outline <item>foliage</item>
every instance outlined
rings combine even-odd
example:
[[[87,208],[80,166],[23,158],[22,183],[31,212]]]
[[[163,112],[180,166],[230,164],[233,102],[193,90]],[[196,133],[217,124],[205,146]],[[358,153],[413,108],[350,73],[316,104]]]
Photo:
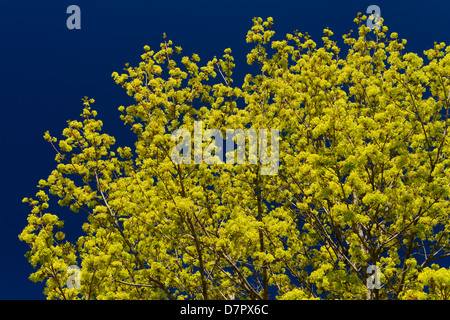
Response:
[[[23,199],[33,208],[20,238],[30,246],[27,257],[36,271],[29,278],[34,281],[46,281],[45,293],[49,299],[376,299],[449,299],[448,270],[431,263],[449,256],[449,165],[448,123],[450,76],[450,47],[442,43],[425,52],[427,64],[417,54],[404,51],[406,40],[399,40],[396,33],[387,34],[388,28],[370,29],[363,22],[368,18],[359,14],[355,20],[358,26],[357,37],[352,32],[342,37],[349,48],[345,60],[339,57],[340,50],[331,30],[324,29],[323,47],[319,47],[308,35],[297,31],[280,41],[273,40],[272,19],[255,18],[246,39],[253,47],[247,56],[247,62],[255,67],[255,74],[247,74],[241,87],[233,85],[234,60],[229,49],[201,66],[198,54],[180,57],[182,49],[165,38],[157,53],[145,45],[138,67],[126,66],[123,74],[113,72],[112,77],[136,101],[133,105],[119,107],[122,119],[137,135],[134,147],[115,147],[115,139],[102,131],[102,123],[90,106],[95,100],[84,98],[83,121],[69,121],[60,141],[46,132],[45,137],[55,148],[57,165],[46,180],[40,180],[36,197]],[[194,121],[202,121],[204,133],[206,129],[278,129],[280,133],[279,170],[276,175],[261,175],[261,164],[175,164],[171,158],[171,151],[177,143],[170,138],[175,129],[183,128],[194,134]],[[67,242],[59,215],[49,213],[49,194],[59,198],[58,204],[87,217],[76,243]],[[368,265],[380,267],[381,289],[368,290],[366,286]],[[81,265],[81,288],[67,288],[68,265]]]

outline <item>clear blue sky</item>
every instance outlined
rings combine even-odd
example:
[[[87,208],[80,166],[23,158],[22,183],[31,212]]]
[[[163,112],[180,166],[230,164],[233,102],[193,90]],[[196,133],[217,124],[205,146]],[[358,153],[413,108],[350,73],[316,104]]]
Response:
[[[120,145],[126,143],[127,130],[119,118],[118,106],[129,103],[129,98],[124,90],[115,84],[111,77],[113,71],[121,72],[125,62],[137,63],[145,45],[158,49],[164,31],[175,45],[182,46],[186,56],[197,52],[204,62],[216,55],[221,56],[224,49],[230,47],[243,76],[246,70],[246,54],[249,47],[245,41],[246,32],[252,25],[252,17],[274,17],[276,38],[297,30],[311,34],[320,46],[323,28],[329,27],[340,41],[341,35],[357,27],[352,21],[358,12],[365,13],[368,6],[374,4],[379,6],[389,30],[408,40],[407,50],[422,54],[423,50],[431,48],[434,41],[450,44],[449,20],[450,2],[442,0],[412,1],[368,1],[362,0],[278,1],[177,1],[114,1],[49,0],[44,1],[2,1],[0,8],[0,60],[2,64],[0,80],[2,123],[0,127],[2,150],[1,164],[3,181],[1,185],[3,202],[0,227],[0,299],[44,299],[42,283],[34,284],[27,278],[33,270],[24,257],[28,247],[17,239],[25,224],[30,209],[20,201],[24,196],[34,196],[39,179],[46,178],[54,166],[54,150],[41,138],[46,130],[59,135],[66,124],[66,120],[78,118],[82,108],[81,98],[87,96],[95,99],[94,108],[98,110],[106,131],[116,137]],[[74,4],[81,8],[81,30],[70,30],[66,27],[67,7]],[[61,212],[69,230],[78,227],[83,216]],[[60,214],[59,206],[50,206],[50,212]]]

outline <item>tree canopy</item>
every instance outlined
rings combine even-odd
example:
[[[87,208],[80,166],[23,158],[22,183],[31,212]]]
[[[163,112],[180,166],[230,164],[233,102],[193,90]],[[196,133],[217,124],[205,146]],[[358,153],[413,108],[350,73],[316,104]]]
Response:
[[[135,101],[133,105],[119,107],[120,117],[136,135],[134,146],[116,147],[114,137],[102,131],[102,122],[92,108],[94,100],[85,97],[80,120],[68,121],[60,139],[46,132],[44,137],[55,148],[57,165],[46,180],[39,180],[36,196],[22,200],[32,206],[27,225],[19,237],[31,247],[26,256],[36,271],[29,277],[33,281],[46,281],[45,294],[48,299],[444,299],[450,299],[450,270],[436,264],[449,255],[449,203],[450,181],[448,128],[450,76],[450,47],[441,42],[425,52],[427,62],[416,53],[406,52],[406,40],[388,31],[381,18],[381,28],[367,28],[366,17],[359,14],[355,19],[358,29],[342,36],[348,51],[344,58],[331,30],[324,28],[321,48],[305,33],[295,32],[278,41],[274,40],[273,19],[255,18],[245,40],[253,46],[246,59],[256,72],[245,75],[242,86],[234,86],[235,63],[229,47],[222,56],[201,64],[199,55],[181,56],[182,48],[165,38],[156,52],[146,45],[138,66],[126,65],[123,73],[113,72],[112,77]],[[197,163],[190,152],[191,162],[174,161],[173,150],[181,142],[172,135],[179,128],[193,136],[212,129],[225,138],[227,129],[275,132],[279,132],[277,149],[265,139],[268,154],[276,154],[277,170],[264,175],[265,163],[249,160],[251,144],[245,149],[246,163],[212,161]],[[58,205],[86,218],[76,242],[67,241],[57,208],[49,212],[51,198],[58,198]],[[381,286],[369,286],[371,265],[376,266]],[[214,157],[221,153],[209,139],[202,139],[201,149],[214,148]],[[80,285],[72,285],[74,269]],[[234,149],[226,157],[238,154]]]

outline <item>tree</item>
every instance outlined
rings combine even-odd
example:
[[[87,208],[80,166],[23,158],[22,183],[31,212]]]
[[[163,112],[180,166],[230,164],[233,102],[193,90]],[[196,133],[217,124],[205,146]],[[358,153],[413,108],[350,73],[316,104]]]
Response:
[[[37,271],[29,277],[34,281],[46,281],[45,293],[49,299],[401,299],[448,299],[450,287],[446,276],[450,271],[434,263],[449,256],[449,155],[448,131],[450,72],[450,47],[441,42],[426,52],[428,65],[416,53],[404,52],[406,41],[393,32],[388,39],[386,26],[371,29],[363,23],[368,17],[357,14],[358,35],[354,38],[351,31],[342,38],[349,48],[345,59],[339,58],[340,50],[329,29],[324,29],[323,46],[318,48],[309,35],[297,31],[280,41],[273,40],[272,19],[255,18],[246,41],[255,45],[247,56],[247,62],[255,67],[255,74],[247,74],[241,88],[233,85],[234,62],[230,49],[200,67],[198,54],[179,58],[182,49],[165,38],[157,53],[145,45],[138,67],[126,66],[123,74],[113,73],[112,77],[136,102],[132,105],[119,107],[122,119],[137,135],[134,147],[114,147],[115,138],[101,131],[102,123],[90,106],[95,100],[84,98],[83,121],[69,121],[60,141],[46,132],[44,137],[55,149],[57,166],[46,180],[39,180],[37,197],[23,199],[32,207],[27,225],[19,237],[31,247],[26,257]],[[249,159],[254,142],[245,147],[246,163],[219,163],[224,150],[218,148],[217,141],[226,136],[226,130],[279,130],[279,149],[273,143],[267,151],[273,155],[279,151],[277,172],[262,174],[265,163]],[[48,212],[50,195],[59,197],[58,204],[87,217],[76,243],[66,241],[59,216]],[[215,142],[205,139],[193,149],[209,151],[208,163],[197,161],[180,146],[192,147],[192,140],[182,140],[172,134],[178,129],[192,137],[200,127],[202,135],[214,129]],[[75,276],[66,271],[70,265],[80,265],[80,287],[66,286]],[[179,150],[188,161],[174,161]],[[227,157],[238,153],[227,150]],[[380,286],[372,281],[379,276]]]

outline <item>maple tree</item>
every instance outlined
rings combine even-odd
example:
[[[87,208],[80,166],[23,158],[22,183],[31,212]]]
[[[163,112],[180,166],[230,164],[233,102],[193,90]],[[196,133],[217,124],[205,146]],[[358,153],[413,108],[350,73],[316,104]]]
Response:
[[[45,295],[51,299],[449,299],[449,270],[435,263],[449,255],[449,164],[448,123],[450,76],[450,47],[441,43],[426,51],[427,65],[417,54],[405,51],[406,40],[399,40],[396,33],[387,34],[388,27],[370,28],[363,23],[368,17],[359,15],[354,19],[359,29],[342,37],[349,50],[343,60],[332,31],[325,28],[322,48],[307,35],[297,31],[280,41],[273,40],[273,19],[255,18],[245,40],[254,45],[246,59],[258,72],[246,75],[242,86],[233,86],[234,61],[230,49],[201,66],[198,54],[180,57],[182,49],[165,38],[157,53],[145,45],[140,64],[134,68],[127,64],[123,74],[113,72],[112,77],[136,102],[132,105],[119,107],[121,118],[136,134],[134,147],[115,147],[115,138],[102,131],[102,123],[91,106],[94,100],[85,98],[81,121],[70,120],[59,141],[47,131],[44,137],[56,150],[56,167],[46,180],[39,180],[37,196],[23,200],[32,207],[27,225],[19,237],[31,247],[27,257],[36,271],[29,277],[33,281],[46,281]],[[216,128],[225,136],[226,129],[279,129],[279,167],[275,174],[261,174],[262,163],[176,163],[170,154],[179,141],[171,135],[179,128],[194,135],[194,124],[201,121],[203,131]],[[62,219],[48,211],[51,195],[59,197],[58,204],[86,217],[78,239],[74,244],[65,239]],[[379,267],[381,287],[369,290],[367,269],[372,265]],[[80,265],[79,288],[67,287],[70,265]],[[203,141],[203,150],[212,142]]]

